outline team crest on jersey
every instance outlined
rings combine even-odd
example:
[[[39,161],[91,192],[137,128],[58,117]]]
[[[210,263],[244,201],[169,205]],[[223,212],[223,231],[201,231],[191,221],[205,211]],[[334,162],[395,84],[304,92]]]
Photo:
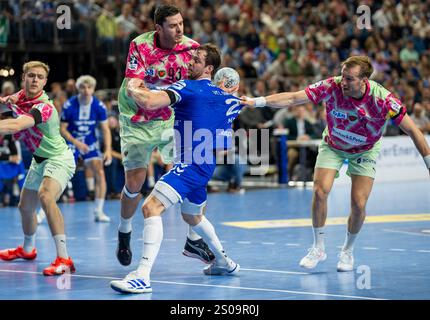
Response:
[[[137,58],[133,55],[131,55],[129,60],[128,67],[131,70],[137,70],[138,65],[137,60]]]
[[[149,76],[154,77],[156,72],[154,72],[156,71],[152,68],[145,70],[145,76]]]
[[[164,70],[160,70],[158,71],[158,75],[160,78],[164,78],[166,74],[166,71]]]

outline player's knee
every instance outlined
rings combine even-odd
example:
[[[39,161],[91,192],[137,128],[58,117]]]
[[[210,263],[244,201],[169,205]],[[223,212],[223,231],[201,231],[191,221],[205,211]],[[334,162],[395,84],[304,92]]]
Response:
[[[367,202],[365,198],[363,197],[352,197],[351,202],[351,209],[352,214],[356,214],[360,215],[365,214],[366,202]]]
[[[46,188],[41,188],[38,193],[38,195],[39,199],[42,204],[48,204],[53,201],[54,201],[54,197],[50,191]]]
[[[326,201],[328,197],[330,191],[329,188],[324,187],[322,184],[316,183],[314,185],[313,191],[315,200],[320,201]]]
[[[132,179],[126,181],[125,185],[127,189],[130,193],[138,193],[141,191],[143,184],[143,182]]]
[[[202,215],[191,215],[183,213],[182,212],[182,217],[184,221],[188,224],[192,226],[194,226],[200,223],[202,219]]]
[[[142,207],[142,211],[145,219],[154,216],[158,216],[162,214],[163,208],[159,201],[157,201],[155,197],[150,197],[145,200],[145,201]]]
[[[31,210],[30,206],[23,201],[21,199],[18,204],[18,208],[21,213],[25,213],[29,211],[30,210]]]

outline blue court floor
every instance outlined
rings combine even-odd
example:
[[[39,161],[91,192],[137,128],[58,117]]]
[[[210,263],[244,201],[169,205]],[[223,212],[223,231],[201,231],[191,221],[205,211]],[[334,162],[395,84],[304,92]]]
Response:
[[[183,300],[266,300],[349,299],[357,300],[380,299],[430,299],[430,182],[375,185],[368,203],[368,218],[356,242],[355,249],[355,271],[343,273],[336,272],[337,256],[345,236],[345,219],[349,212],[349,186],[335,186],[329,198],[329,218],[326,230],[326,247],[328,259],[313,270],[303,270],[297,265],[313,241],[310,221],[311,189],[269,189],[248,191],[242,195],[219,193],[209,195],[207,216],[212,222],[229,255],[242,266],[239,277],[207,277],[202,272],[204,264],[197,260],[185,257],[181,254],[186,236],[186,226],[174,208],[164,214],[164,240],[154,266],[151,279],[153,294],[121,295],[110,288],[109,281],[123,277],[138,265],[142,243],[143,218],[139,210],[133,221],[132,247],[134,253],[132,265],[124,268],[117,261],[115,255],[117,229],[119,218],[119,201],[107,201],[105,211],[113,220],[108,224],[98,224],[92,221],[92,202],[59,205],[64,213],[69,253],[74,260],[77,270],[75,274],[58,277],[44,277],[41,272],[55,257],[55,247],[46,221],[38,227],[36,244],[39,257],[34,261],[0,262],[0,299],[55,300]],[[23,243],[18,208],[0,208],[0,248],[10,248]]]

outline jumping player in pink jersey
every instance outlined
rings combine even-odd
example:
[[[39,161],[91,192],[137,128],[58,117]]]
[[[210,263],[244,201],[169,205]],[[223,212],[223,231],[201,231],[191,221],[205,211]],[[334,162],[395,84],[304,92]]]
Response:
[[[376,161],[378,157],[383,131],[389,120],[394,121],[404,132],[410,136],[419,152],[423,156],[426,166],[430,171],[430,149],[423,135],[407,114],[405,106],[390,92],[379,84],[369,79],[373,71],[370,59],[365,56],[355,56],[347,59],[342,65],[341,76],[332,77],[309,86],[304,90],[296,92],[288,92],[250,99],[243,96],[243,102],[248,105],[277,107],[282,108],[311,102],[317,104],[322,102],[326,103],[327,124],[319,150],[315,168],[312,207],[312,220],[314,235],[314,242],[308,253],[300,262],[300,266],[311,269],[326,258],[324,242],[324,227],[327,215],[327,199],[335,178],[345,159],[349,160],[347,173],[352,179],[351,201],[351,210],[348,221],[348,227],[345,241],[340,253],[337,271],[352,271],[354,267],[353,248],[354,242],[361,228],[366,216],[365,208],[374,182]]]
[[[152,89],[163,89],[178,81],[187,78],[188,64],[199,44],[183,35],[183,19],[179,9],[171,5],[163,5],[156,9],[154,19],[156,31],[144,33],[133,40],[130,44],[124,80],[119,92],[120,130],[121,146],[125,171],[125,184],[121,197],[121,218],[118,230],[118,243],[116,254],[119,261],[122,265],[130,265],[132,258],[130,243],[132,224],[132,218],[142,197],[140,192],[146,178],[147,168],[150,161],[152,152],[156,147],[160,150],[164,163],[171,164],[173,160],[173,131],[174,117],[172,109],[168,106],[155,110],[140,109],[130,94],[130,79],[135,84],[140,81],[139,85]],[[214,259],[214,255],[200,236],[190,227],[183,253],[187,256],[197,258],[209,263]]]
[[[45,276],[59,275],[68,272],[74,272],[75,268],[72,260],[67,251],[63,217],[59,208],[56,203],[75,171],[75,164],[73,154],[60,133],[60,121],[57,111],[43,89],[47,81],[49,68],[45,63],[38,61],[31,61],[23,65],[23,75],[24,89],[11,96],[0,98],[0,104],[5,104],[17,117],[0,121],[0,134],[14,134],[15,138],[21,140],[34,155],[20,196],[19,208],[22,219],[22,227],[24,235],[24,244],[13,249],[0,250],[0,259],[10,261],[19,258],[30,260],[36,259],[35,237],[37,226],[37,221],[35,211],[39,201],[46,214],[50,229],[54,239],[57,251],[57,257],[53,263],[42,271]]]

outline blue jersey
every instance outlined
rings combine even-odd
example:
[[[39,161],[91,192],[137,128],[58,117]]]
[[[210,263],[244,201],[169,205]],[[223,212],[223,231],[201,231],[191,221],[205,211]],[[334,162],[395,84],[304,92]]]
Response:
[[[185,80],[177,82],[167,89],[175,93],[177,101],[173,106],[175,113],[175,163],[198,164],[203,168],[207,166],[209,171],[215,167],[215,150],[226,149],[231,148],[233,136],[232,124],[234,120],[240,112],[243,106],[238,98],[225,92],[211,83],[207,78],[200,80]]]
[[[90,151],[98,149],[98,142],[96,134],[97,125],[102,122],[107,120],[107,114],[105,105],[95,97],[93,97],[89,105],[81,105],[77,96],[73,96],[64,105],[61,118],[61,122],[69,123],[67,129],[71,134],[75,138],[89,146]]]

